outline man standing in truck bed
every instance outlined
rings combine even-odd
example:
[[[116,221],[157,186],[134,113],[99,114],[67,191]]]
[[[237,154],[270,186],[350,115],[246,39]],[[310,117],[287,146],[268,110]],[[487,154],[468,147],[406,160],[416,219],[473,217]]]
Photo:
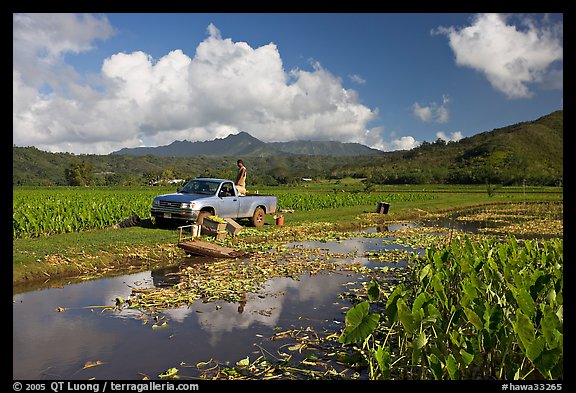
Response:
[[[235,182],[239,195],[246,195],[246,175],[247,169],[244,165],[243,160],[239,159],[238,161],[237,159],[237,165],[238,167],[236,180]]]

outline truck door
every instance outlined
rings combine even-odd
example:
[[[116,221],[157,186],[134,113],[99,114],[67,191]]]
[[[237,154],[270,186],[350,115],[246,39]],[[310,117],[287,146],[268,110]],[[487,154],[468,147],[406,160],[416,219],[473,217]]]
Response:
[[[226,218],[236,218],[238,213],[239,204],[238,200],[238,196],[235,194],[235,190],[232,182],[223,182],[221,185],[216,198],[215,206],[218,216]]]

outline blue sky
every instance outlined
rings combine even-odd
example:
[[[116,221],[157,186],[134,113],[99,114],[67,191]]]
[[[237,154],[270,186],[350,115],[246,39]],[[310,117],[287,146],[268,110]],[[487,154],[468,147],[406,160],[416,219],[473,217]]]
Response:
[[[294,140],[334,140],[359,143],[386,151],[414,148],[424,141],[454,140],[539,117],[563,108],[563,14],[365,13],[131,13],[87,14],[13,14],[13,145],[35,146],[44,151],[84,154],[107,154],[125,147],[168,145],[175,140],[204,141],[245,131],[264,142]]]

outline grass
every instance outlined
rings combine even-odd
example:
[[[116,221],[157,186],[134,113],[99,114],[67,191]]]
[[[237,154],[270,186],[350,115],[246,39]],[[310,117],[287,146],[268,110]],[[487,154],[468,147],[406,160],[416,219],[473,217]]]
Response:
[[[114,271],[119,273],[127,269],[144,269],[173,263],[180,250],[176,248],[178,229],[158,229],[149,224],[129,228],[97,230],[63,234],[29,239],[13,239],[13,286],[60,277],[82,276],[88,278],[92,275],[109,274]],[[387,215],[375,214],[376,206],[366,205],[329,209],[284,213],[284,227],[277,227],[273,216],[267,215],[263,227],[249,231],[250,237],[238,236],[238,240],[257,242],[271,238],[270,232],[285,231],[290,228],[318,222],[330,223],[333,229],[346,229],[372,226],[388,222],[420,219],[432,215],[484,205],[518,202],[537,202],[552,201],[563,202],[562,190],[549,188],[532,188],[527,191],[515,189],[509,190],[499,189],[489,198],[485,187],[475,186],[395,186],[385,187],[378,191],[402,191],[436,193],[437,199],[400,202],[392,204]],[[335,186],[349,187],[349,191],[358,190],[364,186],[356,179],[345,179],[336,184],[327,182],[309,186],[324,192]],[[262,193],[274,194],[274,187],[258,190]],[[298,192],[298,188],[284,187],[277,190]],[[249,225],[244,221],[240,221],[241,225]]]

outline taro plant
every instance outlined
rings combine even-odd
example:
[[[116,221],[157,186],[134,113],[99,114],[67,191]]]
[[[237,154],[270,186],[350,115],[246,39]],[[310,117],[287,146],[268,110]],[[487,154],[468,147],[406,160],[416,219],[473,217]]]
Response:
[[[411,256],[412,274],[410,280],[397,286],[387,298],[385,312],[381,315],[369,312],[369,303],[385,298],[377,281],[373,279],[368,288],[369,299],[349,310],[346,316],[346,327],[340,338],[342,344],[361,343],[361,352],[369,367],[370,377],[375,379],[392,377],[390,371],[394,365],[394,377],[420,379],[563,379],[563,243],[561,239],[525,241],[521,246],[512,235],[506,241],[484,240],[473,242],[466,237],[456,239],[443,249],[430,247],[423,257]]]
[[[374,341],[374,337],[373,333],[377,328],[381,315],[375,312],[370,312],[370,304],[367,300],[359,303],[349,310],[346,315],[346,326],[339,339],[339,343],[346,344],[362,343],[360,350],[361,353],[367,361],[369,368],[371,379],[379,372],[387,379],[390,375],[390,353],[384,344],[377,345]],[[368,289],[369,300],[373,302],[379,299],[379,288],[377,283],[372,279]]]

